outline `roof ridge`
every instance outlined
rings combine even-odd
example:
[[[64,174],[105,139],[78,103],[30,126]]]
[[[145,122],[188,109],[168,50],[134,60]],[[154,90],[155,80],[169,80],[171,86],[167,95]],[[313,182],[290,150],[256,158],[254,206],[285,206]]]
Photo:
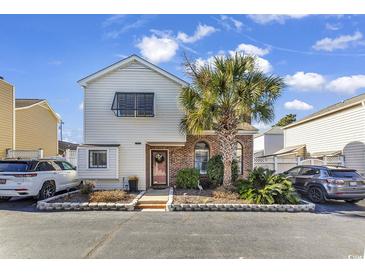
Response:
[[[284,127],[284,129],[287,128],[298,125],[307,120],[309,121],[319,116],[325,115],[330,112],[335,111],[340,108],[342,107],[346,107],[347,104],[353,104],[358,103],[363,100],[365,100],[365,93],[365,92],[354,96],[338,102],[334,104],[329,105],[315,112],[310,114],[295,122]],[[363,97],[364,97],[364,98],[360,98]],[[359,101],[356,100],[358,99]]]

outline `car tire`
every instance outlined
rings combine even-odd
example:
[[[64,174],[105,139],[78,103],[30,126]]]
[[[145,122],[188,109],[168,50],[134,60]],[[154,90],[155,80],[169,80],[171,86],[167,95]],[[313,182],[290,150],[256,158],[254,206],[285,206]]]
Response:
[[[0,196],[0,201],[8,201],[13,197],[4,196]]]
[[[46,181],[43,185],[40,191],[39,190],[38,200],[43,200],[54,196],[56,192],[56,187],[54,182],[52,181]]]
[[[357,203],[363,199],[352,199],[350,200],[345,200],[345,202],[354,204]]]
[[[319,187],[313,186],[309,188],[308,192],[308,196],[311,202],[316,203],[323,203],[325,202],[325,198],[323,190]]]

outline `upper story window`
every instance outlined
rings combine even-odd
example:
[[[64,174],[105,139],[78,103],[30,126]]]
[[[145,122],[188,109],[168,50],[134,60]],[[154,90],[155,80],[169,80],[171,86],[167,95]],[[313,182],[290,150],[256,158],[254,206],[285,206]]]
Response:
[[[116,116],[121,117],[154,117],[154,93],[139,93],[119,92],[115,93],[115,94],[112,106],[112,109]]]

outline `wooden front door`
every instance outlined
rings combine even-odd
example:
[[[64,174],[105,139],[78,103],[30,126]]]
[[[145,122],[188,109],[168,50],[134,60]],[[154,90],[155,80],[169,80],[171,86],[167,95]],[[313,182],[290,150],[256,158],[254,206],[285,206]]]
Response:
[[[168,184],[168,151],[166,150],[151,150],[151,185],[154,186],[167,186]]]

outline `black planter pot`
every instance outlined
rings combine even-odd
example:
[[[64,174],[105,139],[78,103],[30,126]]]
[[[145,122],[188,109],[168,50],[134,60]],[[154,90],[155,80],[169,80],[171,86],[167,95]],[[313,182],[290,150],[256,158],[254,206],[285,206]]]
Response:
[[[129,185],[129,191],[132,192],[137,192],[138,190],[138,180],[130,180],[128,181]]]

